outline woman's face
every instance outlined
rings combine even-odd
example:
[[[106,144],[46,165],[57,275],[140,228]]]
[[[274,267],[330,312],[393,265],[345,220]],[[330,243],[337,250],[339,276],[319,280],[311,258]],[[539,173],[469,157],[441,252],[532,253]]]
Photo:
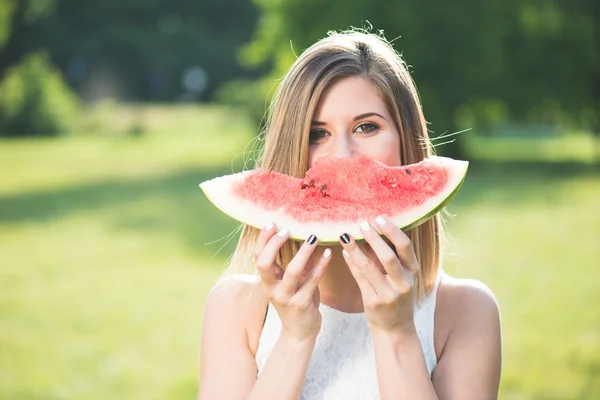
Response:
[[[322,157],[348,158],[363,155],[391,166],[401,166],[399,134],[388,111],[385,103],[374,86],[362,77],[351,77],[342,80],[333,85],[324,92],[317,106],[311,125],[308,167],[311,168],[316,160]]]

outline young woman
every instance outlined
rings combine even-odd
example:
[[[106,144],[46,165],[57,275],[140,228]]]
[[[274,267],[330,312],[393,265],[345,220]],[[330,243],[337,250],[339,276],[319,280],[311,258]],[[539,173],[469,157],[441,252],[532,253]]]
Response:
[[[494,296],[483,283],[449,277],[441,269],[443,233],[439,215],[405,233],[381,217],[359,224],[367,242],[359,245],[347,233],[340,237],[339,245],[324,247],[313,234],[302,245],[289,240],[286,227],[270,223],[261,230],[245,226],[226,278],[217,283],[207,298],[203,327],[199,399],[361,399],[495,399],[498,395],[501,366],[501,340],[499,311]],[[298,59],[282,81],[271,106],[260,167],[300,177],[321,157],[351,157],[363,155],[390,165],[414,164],[432,153],[418,95],[405,63],[389,44],[376,35],[358,32],[335,33],[311,46]]]

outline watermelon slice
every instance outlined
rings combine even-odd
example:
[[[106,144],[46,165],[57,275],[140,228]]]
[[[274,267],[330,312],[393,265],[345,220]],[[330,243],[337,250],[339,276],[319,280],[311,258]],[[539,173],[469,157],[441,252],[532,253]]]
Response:
[[[350,233],[356,240],[364,239],[357,225],[364,220],[371,221],[379,215],[383,216],[400,228],[407,229],[417,226],[435,214],[450,200],[460,187],[466,175],[469,162],[434,156],[415,164],[392,167],[364,157],[338,159],[332,158],[321,158],[308,170],[304,179],[259,169],[224,176],[203,182],[200,186],[208,198],[224,213],[241,222],[261,229],[270,221],[275,222],[279,228],[287,228],[292,239],[304,240],[311,234],[315,234],[321,243],[337,242],[341,233]]]

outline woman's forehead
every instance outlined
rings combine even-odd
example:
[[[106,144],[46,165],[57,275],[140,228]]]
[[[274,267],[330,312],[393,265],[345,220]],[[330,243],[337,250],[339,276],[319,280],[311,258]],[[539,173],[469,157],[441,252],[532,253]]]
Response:
[[[324,91],[318,104],[314,115],[313,120],[321,121],[328,118],[339,117],[344,117],[353,118],[358,115],[374,112],[381,114],[388,119],[387,106],[376,87],[369,81],[361,77],[353,77],[340,80]]]

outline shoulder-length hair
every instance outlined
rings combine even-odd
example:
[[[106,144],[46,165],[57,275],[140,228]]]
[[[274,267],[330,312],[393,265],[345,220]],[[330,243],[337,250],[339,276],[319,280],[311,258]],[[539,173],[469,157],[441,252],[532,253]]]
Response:
[[[257,167],[298,177],[303,178],[307,169],[309,138],[312,118],[318,103],[325,90],[342,79],[352,77],[361,77],[367,80],[376,88],[386,104],[400,136],[399,152],[403,166],[418,162],[433,154],[420,101],[415,85],[402,58],[386,40],[374,34],[355,31],[330,34],[313,45],[301,54],[280,83],[270,106],[264,133],[264,146],[257,162]],[[407,234],[411,240],[421,268],[416,281],[417,297],[429,292],[434,286],[441,261],[443,234],[441,219],[439,214],[419,226],[409,230]],[[240,273],[257,274],[253,262],[253,248],[260,231],[250,226],[244,225],[230,265],[225,271],[225,275]],[[299,249],[300,243],[289,241],[282,247],[277,260],[284,269]]]

